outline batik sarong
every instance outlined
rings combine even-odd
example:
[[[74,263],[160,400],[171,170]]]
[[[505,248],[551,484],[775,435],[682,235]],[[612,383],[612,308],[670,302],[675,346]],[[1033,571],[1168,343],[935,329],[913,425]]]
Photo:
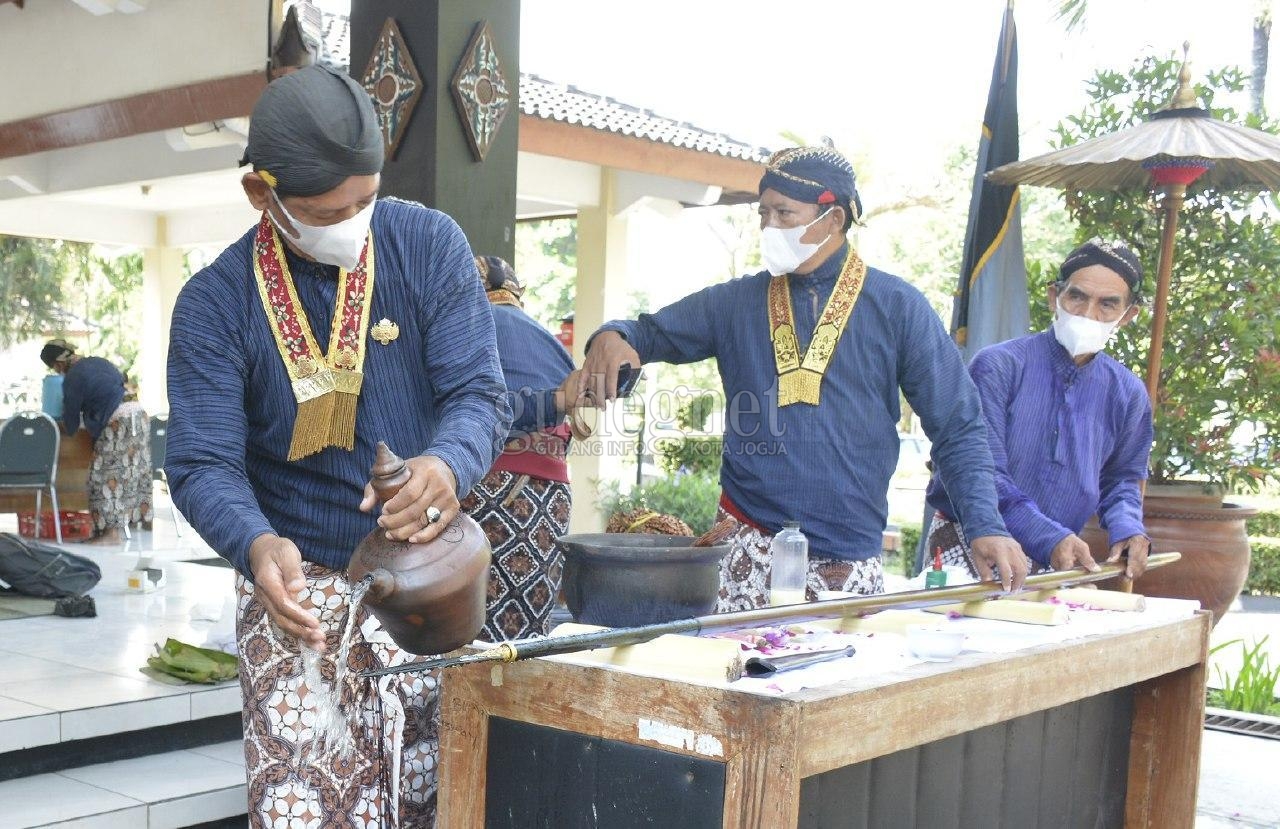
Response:
[[[358,610],[347,660],[348,673],[340,693],[342,711],[351,713],[351,749],[347,753],[316,743],[317,696],[307,682],[298,642],[274,628],[249,581],[238,577],[239,607],[237,634],[240,662],[249,823],[254,829],[339,826],[366,829],[429,829],[435,823],[439,721],[438,673],[410,673],[373,679],[359,677],[360,671],[406,663],[418,658],[399,649],[363,606]],[[334,680],[340,638],[348,619],[350,586],[343,574],[306,561],[302,566],[308,585],[298,598],[300,604],[319,619],[326,634],[326,653],[321,657],[320,673],[327,688]]]
[[[973,580],[980,580],[969,543],[960,524],[949,520],[935,512],[930,525],[926,550],[925,567],[930,567],[934,557],[934,551],[941,548],[942,564],[964,568]],[[1026,560],[1029,575],[1044,572],[1049,572],[1051,568],[1042,566],[1028,556]]]
[[[484,529],[492,549],[485,624],[479,638],[494,642],[547,634],[548,620],[560,589],[562,574],[562,554],[555,541],[568,531],[571,497],[569,484],[494,469],[489,472],[462,501],[462,509]]]
[[[151,466],[149,420],[140,402],[123,402],[115,411],[94,442],[94,453],[88,476],[88,503],[96,535],[111,529],[124,530],[128,524],[152,521],[152,470]]]
[[[717,522],[727,519],[735,521],[738,526],[729,539],[730,549],[720,562],[720,586],[716,612],[721,613],[758,608],[768,604],[771,575],[770,546],[773,536],[742,521],[721,508],[717,512]],[[878,557],[860,561],[849,561],[810,554],[805,596],[809,600],[816,600],[818,591],[842,591],[865,595],[882,593],[884,589],[882,560]]]

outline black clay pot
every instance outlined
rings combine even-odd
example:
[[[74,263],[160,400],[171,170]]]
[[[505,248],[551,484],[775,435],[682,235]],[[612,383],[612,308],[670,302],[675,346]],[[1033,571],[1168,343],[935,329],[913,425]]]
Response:
[[[719,561],[730,550],[728,545],[692,547],[693,537],[626,533],[566,535],[558,540],[564,553],[562,590],[567,606],[576,622],[613,627],[638,626],[706,615],[714,611],[719,589]]]

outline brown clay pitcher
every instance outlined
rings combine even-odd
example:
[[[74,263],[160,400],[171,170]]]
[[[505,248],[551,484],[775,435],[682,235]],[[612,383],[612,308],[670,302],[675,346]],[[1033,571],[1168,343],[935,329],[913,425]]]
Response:
[[[484,532],[472,518],[460,513],[441,534],[427,544],[388,540],[383,529],[376,528],[358,545],[348,566],[348,578],[354,583],[372,574],[372,583],[364,601],[394,641],[403,649],[419,656],[449,652],[473,641],[484,624],[491,549]],[[410,473],[403,460],[379,441],[370,482],[383,505],[409,480]]]

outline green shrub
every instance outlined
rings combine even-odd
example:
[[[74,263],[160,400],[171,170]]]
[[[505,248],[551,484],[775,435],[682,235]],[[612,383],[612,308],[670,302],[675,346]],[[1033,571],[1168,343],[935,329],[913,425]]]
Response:
[[[1244,592],[1255,595],[1280,595],[1280,537],[1270,536],[1250,536],[1249,541],[1251,552],[1251,563],[1249,573],[1244,588]]]
[[[658,442],[659,464],[664,471],[673,475],[680,472],[709,475],[718,478],[720,470],[723,447],[722,436],[684,436],[680,438],[664,439]]]
[[[1280,537],[1280,511],[1259,511],[1257,515],[1252,518],[1245,520],[1248,536],[1263,536]]]
[[[617,481],[602,482],[599,486],[599,502],[606,516],[640,507],[682,518],[698,535],[705,532],[713,525],[720,495],[719,476],[703,473],[688,473],[669,476],[633,489],[624,496]]]
[[[1280,678],[1280,668],[1274,668],[1270,665],[1269,656],[1264,647],[1269,637],[1264,635],[1261,640],[1255,640],[1252,647],[1246,646],[1242,640],[1236,639],[1225,642],[1211,649],[1210,654],[1237,643],[1241,645],[1242,665],[1239,673],[1232,677],[1219,667],[1215,668],[1222,689],[1209,692],[1208,703],[1213,706],[1250,713],[1267,714],[1280,713],[1280,707],[1276,701],[1275,690]]]
[[[901,573],[908,577],[916,576],[915,567],[915,560],[922,530],[916,526],[902,526],[900,530],[902,539],[900,555],[903,559]]]
[[[694,397],[687,403],[679,407],[676,417],[677,424],[681,429],[701,431],[705,429],[706,423],[718,400],[713,393],[703,393]]]

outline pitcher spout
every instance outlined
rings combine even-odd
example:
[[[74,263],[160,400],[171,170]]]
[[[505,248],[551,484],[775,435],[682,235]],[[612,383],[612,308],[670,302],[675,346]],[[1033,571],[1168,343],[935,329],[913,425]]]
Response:
[[[390,596],[396,589],[395,579],[394,575],[385,569],[380,568],[372,571],[364,577],[371,582],[366,596],[367,600],[378,602]]]

